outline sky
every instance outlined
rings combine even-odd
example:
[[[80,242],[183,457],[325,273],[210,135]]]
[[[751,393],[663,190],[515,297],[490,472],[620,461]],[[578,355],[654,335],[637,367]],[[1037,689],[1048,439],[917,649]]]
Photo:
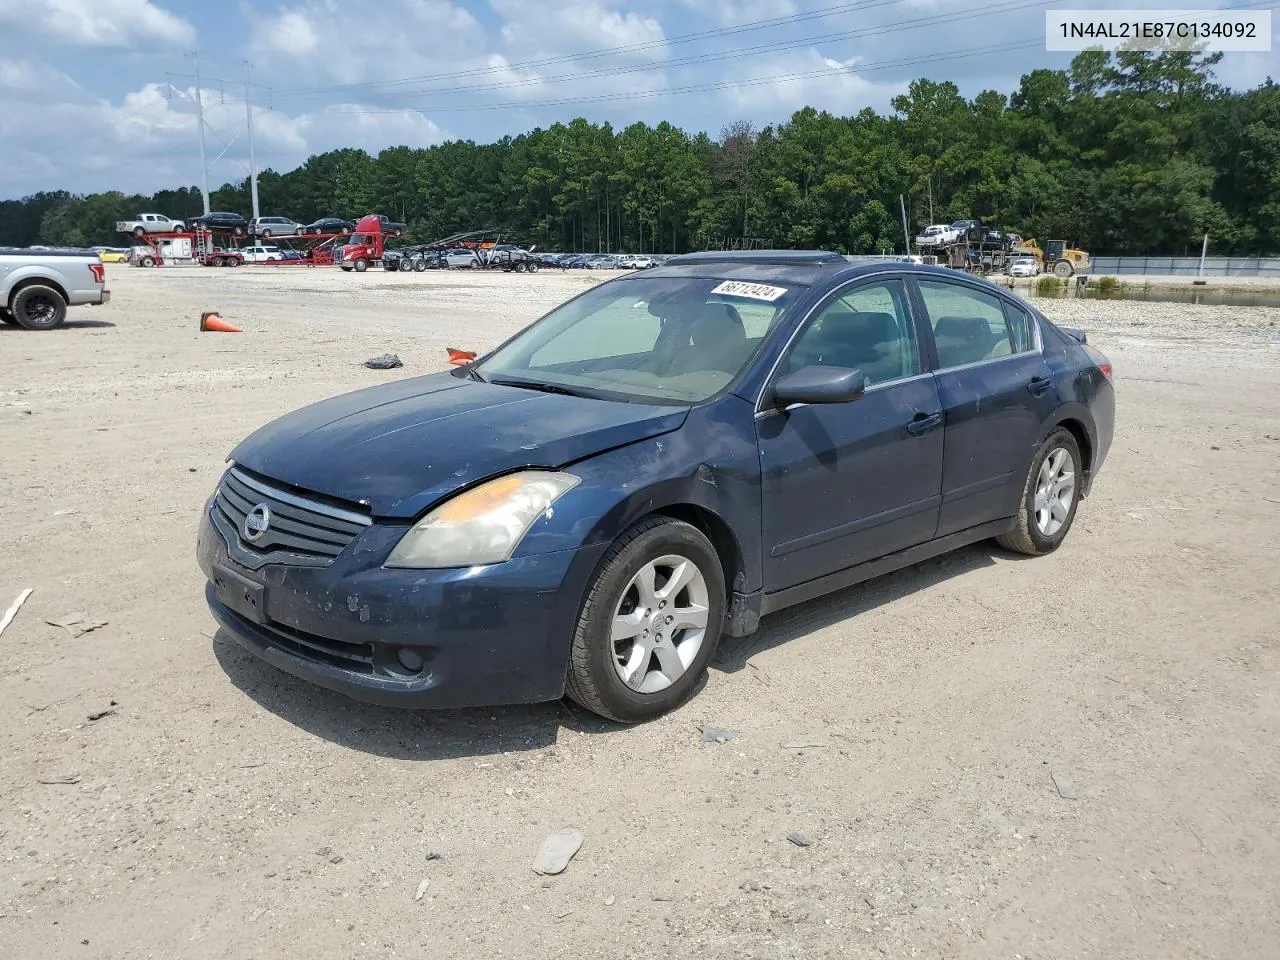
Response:
[[[664,120],[714,136],[735,120],[778,123],[805,105],[847,115],[869,106],[883,113],[915,77],[954,81],[967,97],[989,88],[1009,93],[1032,68],[1066,68],[1071,55],[1044,52],[1044,12],[1049,6],[1083,8],[1088,0],[1052,4],[1041,0],[588,0],[168,0],[0,0],[0,200],[44,190],[150,192],[201,183],[194,70],[200,71],[210,189],[245,177],[249,168],[246,93],[252,105],[256,168],[289,171],[312,154],[340,147],[426,146],[455,138],[486,142],[580,116],[615,126]],[[1280,53],[1226,54],[1217,78],[1233,87],[1251,87],[1280,72]],[[1246,0],[1198,0],[1183,7],[1256,5]],[[1124,7],[1157,6],[1142,0],[1126,0]]]

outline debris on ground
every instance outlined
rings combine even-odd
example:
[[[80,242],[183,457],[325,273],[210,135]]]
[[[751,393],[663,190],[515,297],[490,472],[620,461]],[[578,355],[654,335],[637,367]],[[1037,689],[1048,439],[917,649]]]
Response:
[[[744,881],[739,888],[745,892],[758,892],[761,888],[759,882],[752,879]]]
[[[1051,778],[1055,788],[1059,795],[1063,799],[1072,800],[1077,799],[1077,796],[1074,785],[1070,779],[1065,775],[1056,771],[1051,773]]]
[[[828,747],[829,743],[816,739],[802,739],[782,744],[782,749],[789,750],[820,749]]]
[[[430,878],[424,878],[419,885],[413,897],[414,901],[421,901],[430,885]]]
[[[94,722],[108,716],[116,714],[117,710],[113,708],[116,702],[112,701],[112,706],[105,709],[93,712],[87,715],[88,722]]]
[[[811,845],[812,841],[806,834],[799,832],[794,832],[788,835],[787,840],[796,846],[801,847],[807,847]]]
[[[12,621],[21,607],[32,593],[34,588],[26,588],[8,609],[0,620],[0,634],[4,631]]]
[[[107,625],[107,621],[92,620],[85,612],[75,612],[64,616],[58,619],[45,619],[49,625],[61,627],[69,633],[72,640],[86,633],[91,632]]]
[[[724,743],[736,739],[741,734],[737,731],[719,728],[710,725],[700,724],[698,728],[702,734],[701,738],[701,742],[709,742]]]
[[[47,779],[40,779],[39,783],[43,785],[74,785],[79,783],[82,778],[78,775],[67,775],[69,776]]]
[[[609,895],[603,901],[605,906],[612,906],[616,901],[616,897],[613,895]]]
[[[429,852],[426,856],[425,860],[429,861],[442,860],[442,855],[437,852]]]
[[[385,354],[370,358],[364,361],[364,366],[371,369],[392,369],[402,367],[403,363],[397,355],[393,354]]]
[[[554,875],[563,872],[567,867],[570,861],[580,848],[584,839],[582,832],[572,827],[565,827],[545,838],[535,856],[532,869],[539,875]]]

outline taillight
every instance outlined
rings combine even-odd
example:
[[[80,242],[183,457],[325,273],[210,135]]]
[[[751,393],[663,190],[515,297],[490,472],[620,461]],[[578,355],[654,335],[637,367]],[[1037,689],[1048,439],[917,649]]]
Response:
[[[105,282],[105,268],[103,264],[99,263],[92,263],[88,265],[95,282],[100,284]]]
[[[1104,376],[1109,379],[1112,377],[1113,371],[1112,363],[1106,356],[1096,349],[1086,343],[1083,347],[1095,365]]]

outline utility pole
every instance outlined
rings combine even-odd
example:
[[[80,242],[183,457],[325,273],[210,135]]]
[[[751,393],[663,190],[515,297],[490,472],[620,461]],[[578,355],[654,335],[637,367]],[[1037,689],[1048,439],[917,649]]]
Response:
[[[929,172],[928,179],[928,192],[929,214],[929,222],[931,225],[934,221],[933,203],[932,192],[932,171]]]
[[[245,78],[245,98],[249,159],[252,212],[253,219],[257,220],[260,215],[259,207],[258,186],[254,146],[251,95],[251,63],[244,61],[246,71]]]
[[[1205,260],[1207,252],[1208,235],[1206,232],[1203,239],[1202,248],[1197,276],[1202,278],[1204,274]]]
[[[909,257],[910,253],[910,241],[904,197],[900,193],[900,202],[902,217],[902,222],[904,233],[904,240],[906,245],[905,252]]]
[[[210,213],[210,205],[208,183],[208,173],[206,157],[205,132],[203,116],[202,97],[200,85],[198,65],[198,51],[191,54],[194,63],[195,91],[195,100],[199,138],[199,144],[201,171],[201,183],[204,215]]]

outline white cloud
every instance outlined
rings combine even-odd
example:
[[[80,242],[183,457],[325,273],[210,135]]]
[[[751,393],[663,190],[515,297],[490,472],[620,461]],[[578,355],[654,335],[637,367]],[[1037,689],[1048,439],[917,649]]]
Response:
[[[783,121],[794,111],[806,106],[842,114],[853,114],[867,106],[884,110],[892,97],[906,90],[906,82],[876,82],[857,72],[856,65],[859,58],[840,60],[825,56],[816,48],[759,58],[754,61],[753,74],[757,77],[777,77],[766,82],[736,84],[721,90],[717,94],[730,116],[767,122]]]
[[[127,192],[150,192],[162,186],[198,184],[200,180],[193,87],[176,91],[160,84],[147,84],[112,102],[89,94],[67,77],[40,61],[0,61],[0,140],[17,146],[0,166],[0,197],[19,196],[43,189],[63,188],[78,191],[121,190]],[[391,145],[426,146],[445,140],[445,131],[419,111],[370,112],[357,104],[336,103],[297,112],[255,109],[255,152],[259,167],[286,171],[300,164],[308,155],[339,147],[358,146],[373,153]],[[208,90],[203,91],[211,189],[247,176],[244,101]],[[34,129],[70,131],[65,141],[55,137],[43,140],[21,135]],[[46,100],[31,90],[37,83],[62,92]]]
[[[0,0],[0,24],[12,28],[15,33],[28,31],[38,33],[70,46],[93,47],[135,48],[145,44],[160,44],[172,46],[171,54],[179,55],[195,42],[196,31],[190,22],[167,11],[146,0]]]
[[[621,52],[610,57],[608,62],[658,62],[666,56],[663,27],[655,17],[617,9],[602,0],[572,0],[551,4],[536,0],[490,0],[490,5],[505,21],[500,33],[500,41],[505,51],[520,58],[587,53],[610,48],[643,45],[643,50]]]

